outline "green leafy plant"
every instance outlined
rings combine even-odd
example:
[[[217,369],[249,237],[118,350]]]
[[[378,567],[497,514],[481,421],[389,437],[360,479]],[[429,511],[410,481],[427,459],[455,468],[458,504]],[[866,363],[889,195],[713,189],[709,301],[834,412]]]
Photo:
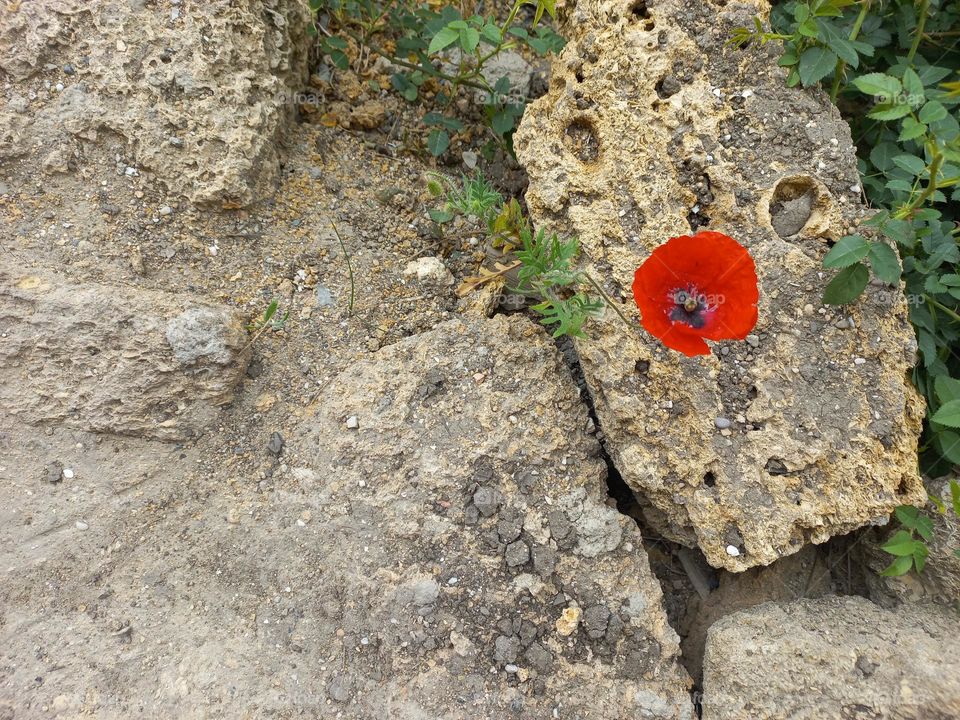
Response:
[[[737,28],[732,43],[781,41],[784,52],[778,63],[788,69],[787,84],[825,85],[850,124],[859,154],[858,162],[864,194],[877,211],[854,234],[841,238],[823,259],[825,267],[838,271],[825,288],[824,303],[840,305],[855,302],[872,278],[885,285],[905,284],[910,319],[916,331],[921,360],[913,372],[914,383],[926,398],[929,411],[921,447],[922,470],[939,476],[960,462],[960,358],[955,351],[960,336],[960,249],[957,244],[960,194],[960,84],[952,80],[960,69],[960,47],[955,38],[960,16],[960,3],[955,0],[794,0],[777,5],[772,12],[770,32],[756,19],[753,28]]]
[[[284,329],[289,315],[289,311],[284,312],[283,316],[277,316],[276,314],[279,307],[279,299],[273,298],[270,303],[261,316],[252,320],[247,326],[247,330],[253,334],[244,349],[251,347],[262,334],[268,330],[280,331]]]
[[[462,87],[480,94],[486,120],[495,140],[512,149],[512,135],[527,98],[518,96],[507,75],[492,78],[488,69],[492,60],[502,53],[524,45],[539,56],[559,51],[565,43],[550,27],[542,23],[544,16],[555,17],[555,0],[515,0],[503,20],[474,13],[465,13],[450,3],[435,10],[436,3],[418,4],[410,0],[310,0],[312,10],[318,14],[318,22],[311,28],[318,36],[319,47],[339,69],[349,68],[348,49],[352,43],[390,61],[396,69],[391,78],[391,85],[403,98],[412,103],[423,100],[423,87],[432,81],[442,89],[432,98],[436,108],[425,113],[421,122],[428,128],[426,147],[433,156],[441,155],[450,146],[451,134],[464,130],[464,124],[450,110]],[[519,20],[519,13],[525,4],[534,7],[534,15],[528,27]]]
[[[503,252],[510,261],[499,265],[499,270],[467,279],[463,287],[468,291],[483,283],[516,270],[516,283],[512,291],[537,299],[531,308],[542,316],[540,322],[552,328],[553,336],[586,337],[583,327],[588,320],[601,314],[605,304],[609,305],[632,331],[633,326],[610,299],[596,280],[575,266],[580,244],[576,238],[562,238],[554,233],[549,235],[542,229],[535,232],[516,199],[504,203],[502,196],[479,174],[473,177],[461,176],[459,181],[434,172],[428,180],[428,189],[434,197],[444,200],[442,206],[430,212],[432,219],[441,226],[451,221],[458,215],[473,219],[484,227],[491,246]]]
[[[933,522],[924,512],[914,506],[899,506],[895,511],[895,516],[901,528],[880,547],[895,558],[880,574],[884,576],[893,577],[904,575],[912,569],[922,572],[930,552],[927,543],[933,539]],[[960,484],[953,478],[949,484],[951,495],[951,510],[960,518]],[[946,504],[939,498],[931,496],[931,500],[936,506],[939,513],[947,512]],[[960,558],[960,548],[953,550],[955,556]]]

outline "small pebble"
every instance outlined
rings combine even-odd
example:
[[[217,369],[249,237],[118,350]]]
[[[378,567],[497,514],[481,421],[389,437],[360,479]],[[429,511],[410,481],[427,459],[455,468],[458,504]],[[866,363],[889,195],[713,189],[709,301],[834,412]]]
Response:
[[[722,430],[731,427],[731,421],[724,417],[715,417],[715,424],[717,428]]]
[[[504,669],[507,673],[514,674],[518,672],[520,668],[514,664],[505,664]]]
[[[273,432],[271,435],[267,444],[267,449],[270,454],[274,456],[279,456],[284,446],[285,442],[283,436],[277,432]]]
[[[64,468],[62,472],[63,479],[72,479],[74,476],[74,470],[71,468]]]
[[[359,421],[357,416],[350,416],[346,422],[346,427],[349,429],[359,429]]]
[[[83,521],[76,521],[75,526],[78,530],[84,531],[88,529],[89,527],[88,523],[87,523]]]
[[[854,359],[854,364],[857,365],[862,365],[866,363],[865,359],[861,357],[858,357]]]
[[[73,65],[68,63],[68,64],[64,65],[63,68],[64,73],[68,75],[72,75],[76,73],[75,68]]]
[[[740,555],[740,551],[736,546],[732,545],[728,545],[726,548],[726,553],[732,557],[736,557]]]
[[[173,208],[169,206],[162,206],[159,210],[159,214],[162,216],[167,216],[173,213]]]
[[[804,315],[808,316],[812,316],[814,313],[814,309],[813,305],[808,303],[803,307],[803,311]]]
[[[758,336],[754,334],[748,334],[745,339],[748,345],[755,348],[759,346],[760,340]]]

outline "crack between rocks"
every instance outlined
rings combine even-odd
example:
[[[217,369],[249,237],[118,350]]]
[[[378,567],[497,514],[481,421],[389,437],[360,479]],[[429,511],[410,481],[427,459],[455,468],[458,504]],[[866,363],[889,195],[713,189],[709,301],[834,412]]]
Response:
[[[572,378],[580,391],[580,396],[587,408],[589,417],[594,426],[601,456],[607,469],[606,476],[608,495],[614,502],[617,510],[631,519],[637,526],[651,572],[660,584],[663,597],[662,607],[669,623],[680,638],[684,637],[682,617],[677,611],[685,611],[686,603],[676,587],[677,578],[670,575],[669,569],[665,563],[654,562],[654,558],[664,556],[679,557],[681,552],[698,553],[662,537],[652,530],[642,517],[641,505],[636,494],[626,483],[607,449],[604,433],[596,412],[592,395],[586,382],[579,359],[571,338],[563,337],[554,341]],[[696,681],[690,691],[691,701],[698,719],[702,716],[701,702],[702,688]],[[697,666],[696,673],[690,672],[692,678],[699,677],[701,668]],[[715,589],[718,583],[714,577],[710,590]],[[670,601],[680,601],[680,607]],[[697,664],[702,666],[702,657]],[[687,580],[693,584],[692,577]]]

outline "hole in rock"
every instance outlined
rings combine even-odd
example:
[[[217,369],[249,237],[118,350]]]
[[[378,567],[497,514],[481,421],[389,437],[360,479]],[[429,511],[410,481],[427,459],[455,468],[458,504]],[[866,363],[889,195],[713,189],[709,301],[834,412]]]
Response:
[[[703,476],[703,481],[705,486],[710,488],[715,487],[716,483],[716,477],[714,473],[709,471]]]
[[[630,11],[633,16],[642,19],[649,19],[650,16],[646,0],[636,0],[631,6]]]
[[[579,118],[572,121],[567,127],[565,134],[565,143],[570,151],[583,163],[588,164],[595,162],[598,158],[600,149],[598,136],[592,122],[584,118]]]
[[[800,232],[808,222],[813,212],[818,193],[816,185],[811,178],[800,176],[781,180],[777,185],[771,198],[769,206],[769,212],[773,228],[781,238],[787,238]]]
[[[789,471],[785,463],[782,459],[772,457],[768,459],[765,465],[766,471],[771,475],[787,475]]]
[[[681,85],[678,79],[673,74],[668,74],[662,78],[656,83],[655,88],[656,93],[662,100],[670,97],[677,93],[681,89]]]

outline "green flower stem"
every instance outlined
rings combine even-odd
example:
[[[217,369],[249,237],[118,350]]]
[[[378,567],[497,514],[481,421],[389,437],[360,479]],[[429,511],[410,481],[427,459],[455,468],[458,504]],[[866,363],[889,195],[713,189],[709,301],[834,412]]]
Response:
[[[871,4],[871,0],[863,0],[860,11],[852,29],[849,38],[851,42],[856,40],[858,36]],[[831,101],[835,103],[838,95],[841,77],[846,67],[846,62],[839,59],[835,69],[835,75],[830,95]]]
[[[912,65],[920,43],[922,41],[924,29],[929,7],[929,0],[921,0],[920,4],[918,20],[914,38],[906,60],[907,65]]]
[[[589,274],[585,272],[581,274],[597,291],[608,306],[612,308],[631,332],[635,332],[635,325],[628,320],[618,307],[607,294],[596,280]]]

